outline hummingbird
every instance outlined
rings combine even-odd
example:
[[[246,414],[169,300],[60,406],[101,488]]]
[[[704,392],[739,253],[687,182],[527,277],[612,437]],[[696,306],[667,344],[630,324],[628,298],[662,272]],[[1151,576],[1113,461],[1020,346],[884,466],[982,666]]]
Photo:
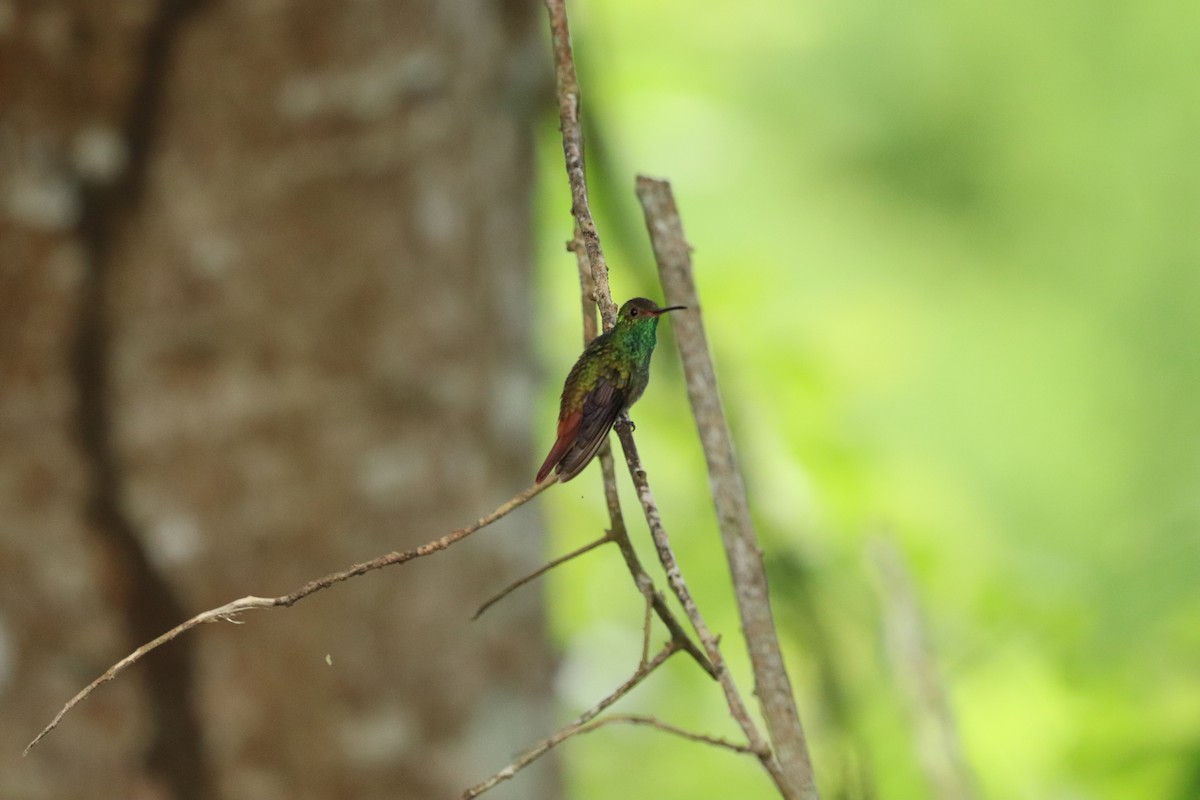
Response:
[[[656,342],[656,333],[660,315],[675,310],[683,310],[685,306],[660,307],[652,300],[639,297],[629,300],[620,307],[616,324],[612,329],[598,336],[587,345],[566,378],[561,397],[556,440],[537,474],[536,482],[541,483],[554,469],[560,482],[567,482],[583,470],[596,454],[615,423],[642,395],[649,381],[649,365]]]

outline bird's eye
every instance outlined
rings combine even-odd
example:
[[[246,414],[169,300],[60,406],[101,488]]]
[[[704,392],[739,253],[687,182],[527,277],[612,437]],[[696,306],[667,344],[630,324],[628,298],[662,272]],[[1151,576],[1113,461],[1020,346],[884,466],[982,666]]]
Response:
[[[635,309],[631,309],[630,314],[631,317],[635,317],[638,316],[638,309],[634,308]]]

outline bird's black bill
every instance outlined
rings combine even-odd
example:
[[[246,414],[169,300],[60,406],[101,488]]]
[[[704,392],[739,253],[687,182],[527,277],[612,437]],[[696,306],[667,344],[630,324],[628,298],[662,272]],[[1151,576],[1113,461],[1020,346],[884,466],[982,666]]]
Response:
[[[688,307],[681,305],[677,305],[658,309],[660,310],[656,313],[661,314],[676,310],[686,310]]]

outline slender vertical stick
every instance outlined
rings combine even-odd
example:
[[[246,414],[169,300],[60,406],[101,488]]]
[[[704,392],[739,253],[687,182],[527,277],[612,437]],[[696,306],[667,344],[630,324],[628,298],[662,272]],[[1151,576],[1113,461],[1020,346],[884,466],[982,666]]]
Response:
[[[556,69],[556,86],[565,161],[572,195],[572,209],[591,269],[595,286],[594,299],[600,309],[604,331],[609,329],[616,323],[617,309],[609,289],[608,269],[588,201],[584,163],[582,128],[580,122],[580,91],[575,70],[564,0],[544,0],[549,15]]]
[[[690,251],[669,183],[640,176],[637,181],[637,194],[642,204],[667,304],[685,304],[691,311],[673,318],[691,404],[707,462],[712,495],[734,585],[737,602],[755,679],[755,688],[775,753],[786,780],[806,800],[818,797],[806,741],[781,653],[771,610],[766,573],[722,405],[700,311],[700,302],[693,278]]]
[[[941,800],[969,800],[973,797],[972,776],[963,753],[946,689],[941,681],[935,657],[930,648],[918,599],[901,553],[891,539],[880,536],[868,541],[868,554],[877,572],[885,641],[897,680],[906,701],[914,731],[918,756],[935,797]]]

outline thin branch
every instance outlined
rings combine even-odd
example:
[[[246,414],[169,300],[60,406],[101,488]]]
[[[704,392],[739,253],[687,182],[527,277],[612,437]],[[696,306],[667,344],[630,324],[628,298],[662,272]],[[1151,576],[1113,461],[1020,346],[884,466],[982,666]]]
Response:
[[[884,636],[892,665],[907,704],[915,735],[918,756],[935,796],[941,800],[968,800],[974,795],[972,776],[959,739],[950,702],[927,637],[919,602],[901,553],[891,539],[879,535],[868,542],[868,553],[878,576],[878,587],[883,616]]]
[[[645,663],[649,660],[650,644],[652,631],[654,611],[653,606],[653,597],[656,596],[652,594],[644,597],[643,636],[641,663]]]
[[[737,753],[748,754],[753,754],[753,750],[749,746],[730,742],[722,738],[691,732],[662,721],[652,716],[640,715],[611,715],[589,723],[580,729],[579,733],[587,733],[610,724],[628,724],[649,726],[681,737],[696,742],[730,750]]]
[[[621,421],[615,426],[624,451],[627,465],[643,510],[661,564],[667,575],[668,583],[692,624],[707,655],[716,668],[716,678],[722,687],[730,713],[746,735],[749,746],[772,777],[784,797],[788,800],[804,797],[793,792],[784,777],[768,743],[764,740],[748,711],[719,650],[719,640],[708,627],[686,585],[664,528],[628,423]]]
[[[618,546],[636,586],[667,628],[673,640],[677,641],[710,676],[716,678],[716,668],[684,630],[650,577],[643,567],[629,538],[621,507],[616,482],[614,463],[610,442],[606,440],[602,445],[599,453],[606,504],[610,521],[610,534]],[[576,254],[580,280],[585,346],[597,334],[593,303],[589,296],[595,289],[594,272],[590,267],[586,250],[582,245],[578,226],[576,226],[575,238],[567,247]],[[643,661],[648,653],[649,627],[644,632]]]
[[[595,286],[594,299],[600,309],[604,329],[608,330],[616,323],[617,309],[609,289],[608,270],[596,227],[590,211],[586,185],[583,138],[579,115],[581,99],[574,63],[564,0],[545,0],[550,22],[555,63],[556,87],[565,162],[572,195],[572,209],[591,269]]]
[[[554,568],[613,540],[610,532],[605,535],[546,563],[536,570],[513,582],[482,604],[471,617],[472,622],[477,620],[485,611],[517,589],[529,583]]]
[[[689,396],[707,462],[712,493],[755,680],[755,689],[779,766],[793,795],[808,800],[818,797],[806,741],[782,655],[771,610],[766,571],[752,521],[742,476],[735,457],[703,325],[699,299],[692,273],[690,250],[669,183],[639,176],[636,190],[643,207],[667,304],[684,304],[691,310],[673,320]]]
[[[714,663],[685,631],[661,593],[656,589],[652,579],[645,571],[629,538],[619,503],[619,496],[616,489],[614,461],[608,441],[602,446],[599,456],[605,481],[606,494],[615,541],[638,588],[672,635],[711,678],[718,679],[718,670]],[[644,650],[648,652],[649,629],[645,633]]]
[[[593,296],[600,309],[606,331],[615,324],[616,312],[608,282],[608,271],[588,203],[581,128],[579,122],[580,92],[575,72],[564,0],[545,0],[550,19],[556,68],[556,82],[565,161],[572,194],[572,211],[577,225],[577,238],[582,240],[595,287]],[[619,421],[617,428],[629,467],[661,560],[668,573],[668,581],[700,637],[703,648],[724,691],[729,709],[747,737],[750,747],[770,774],[785,800],[807,800],[815,795],[802,795],[799,789],[785,778],[769,747],[755,726],[722,659],[716,638],[708,628],[691,598],[676,564],[627,423]],[[610,492],[615,498],[615,483],[606,478],[606,497]],[[615,530],[620,514],[613,514]],[[657,602],[665,604],[659,596]]]
[[[464,800],[476,797],[504,781],[508,780],[559,744],[569,738],[582,732],[584,727],[593,719],[627,694],[671,656],[681,648],[678,642],[670,641],[649,661],[640,665],[633,675],[611,693],[556,733],[533,746],[507,766],[486,780],[465,791],[462,796]]]
[[[220,621],[235,621],[235,617],[247,611],[291,606],[310,595],[341,582],[384,567],[403,563],[447,549],[452,545],[504,517],[557,482],[545,481],[519,493],[490,513],[471,524],[411,550],[393,552],[311,581],[293,592],[276,597],[247,596],[210,610],[200,613],[140,647],[115,664],[67,702],[54,718],[24,749],[25,755],[59,724],[68,712],[85,699],[98,687],[111,680],[152,651],[201,624]]]
[[[595,315],[597,290],[589,259],[579,226],[576,221],[572,239],[567,242],[566,250],[575,254],[580,286],[580,299],[583,334],[583,344],[585,348],[599,333]]]

